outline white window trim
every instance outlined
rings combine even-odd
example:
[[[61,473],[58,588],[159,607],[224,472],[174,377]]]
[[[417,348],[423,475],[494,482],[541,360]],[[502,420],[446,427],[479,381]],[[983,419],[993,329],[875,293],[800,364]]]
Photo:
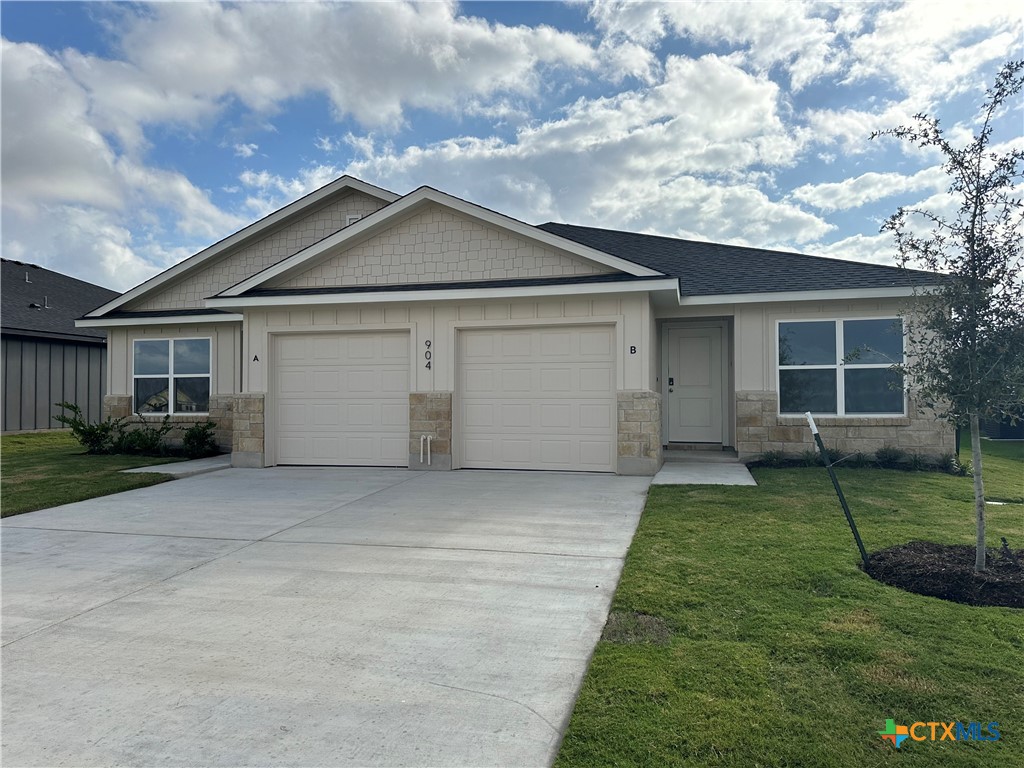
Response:
[[[209,410],[203,411],[178,411],[174,409],[175,402],[174,385],[176,378],[201,378],[205,376],[209,381],[209,391],[211,399],[213,395],[213,358],[214,346],[212,337],[204,336],[194,337],[138,338],[131,338],[132,362],[132,401],[133,413],[144,418],[157,418],[162,419],[165,415],[176,416],[209,416]],[[194,341],[205,340],[209,342],[209,371],[205,374],[174,374],[173,343],[177,341]],[[168,380],[168,409],[167,413],[155,412],[140,413],[135,407],[136,391],[135,379],[163,379]],[[168,342],[168,374],[138,374],[134,373],[135,361],[135,342]]]
[[[903,322],[901,317],[893,315],[839,317],[833,316],[810,318],[780,318],[775,321],[774,350],[775,383],[777,399],[777,415],[781,417],[790,417],[802,415],[781,410],[781,386],[780,382],[782,370],[836,370],[836,412],[814,412],[815,416],[833,417],[853,420],[875,418],[905,418],[907,414],[907,391],[903,389],[902,408],[901,412],[859,413],[846,414],[845,409],[845,376],[841,375],[847,367],[854,369],[889,369],[893,365],[888,363],[844,363],[843,358],[847,354],[843,342],[843,325],[845,321],[888,320]],[[797,365],[779,365],[779,354],[780,326],[784,323],[809,323],[811,322],[834,322],[836,338],[835,345],[837,360],[835,364]],[[901,354],[906,361],[906,331],[902,335]]]

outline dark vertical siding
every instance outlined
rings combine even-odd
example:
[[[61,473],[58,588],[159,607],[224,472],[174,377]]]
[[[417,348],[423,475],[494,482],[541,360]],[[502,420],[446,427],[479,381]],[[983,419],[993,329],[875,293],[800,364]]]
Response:
[[[100,421],[105,384],[106,348],[70,342],[29,339],[13,337],[2,339],[0,354],[0,383],[2,387],[2,431],[55,428],[61,426],[52,419],[62,411],[54,403],[64,401],[76,403],[90,422]]]

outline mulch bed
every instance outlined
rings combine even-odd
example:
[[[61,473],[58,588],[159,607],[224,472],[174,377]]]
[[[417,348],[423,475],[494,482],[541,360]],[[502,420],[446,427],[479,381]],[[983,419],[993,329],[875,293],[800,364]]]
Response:
[[[1024,609],[1024,550],[989,549],[987,553],[987,572],[977,574],[974,569],[975,549],[969,545],[946,545],[924,541],[914,541],[872,553],[869,557],[868,573],[877,580],[910,592],[974,606],[997,606]]]

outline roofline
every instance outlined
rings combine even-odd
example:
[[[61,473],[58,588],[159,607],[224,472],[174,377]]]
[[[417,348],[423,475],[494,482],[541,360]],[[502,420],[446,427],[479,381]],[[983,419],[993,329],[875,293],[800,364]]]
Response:
[[[0,332],[5,337],[18,337],[56,341],[63,341],[102,346],[106,346],[106,337],[102,336],[56,332],[39,331],[30,329],[24,329],[9,327],[3,327]]]
[[[899,286],[880,288],[814,290],[806,291],[791,291],[698,295],[691,296],[681,295],[679,302],[681,306],[697,306],[719,304],[738,304],[839,299],[905,298],[920,294],[920,290],[923,286]]]
[[[691,238],[679,238],[663,235],[570,224],[550,221],[536,226],[541,227],[550,225],[602,232],[661,240],[673,243],[681,242],[698,245],[740,250],[756,253],[764,253],[789,257],[793,256],[827,262],[836,262],[859,266],[867,265],[903,273],[934,276],[944,274],[925,270],[911,269],[892,264],[881,264],[853,259],[819,255],[792,250],[783,250],[744,245],[737,245],[708,240],[695,240]]]
[[[91,328],[98,328],[132,326],[165,325],[176,322],[189,324],[200,323],[220,323],[239,322],[243,321],[243,315],[230,313],[216,312],[205,314],[179,315],[170,314],[160,316],[101,318],[82,318],[75,321],[76,327]]]
[[[670,290],[678,297],[678,278],[664,278],[657,280],[630,280],[602,283],[569,283],[535,286],[489,287],[483,288],[466,287],[431,290],[399,290],[351,293],[292,294],[281,296],[268,296],[214,297],[204,300],[207,306],[213,308],[244,308],[303,305],[382,303],[397,302],[421,302],[451,300],[467,300],[548,296],[620,293],[660,290]]]
[[[531,240],[559,249],[637,277],[658,277],[663,273],[522,222],[516,219],[461,199],[427,186],[423,186],[388,206],[364,217],[354,224],[326,237],[291,256],[222,291],[217,297],[235,297],[259,287],[271,279],[297,270],[329,250],[380,231],[392,220],[409,214],[422,205],[433,203],[444,206]]]
[[[399,199],[399,195],[350,176],[345,175],[279,209],[182,261],[107,303],[89,312],[85,317],[98,317],[142,296],[247,240],[283,222],[303,209],[316,204],[344,190],[354,190],[384,201],[389,204]]]

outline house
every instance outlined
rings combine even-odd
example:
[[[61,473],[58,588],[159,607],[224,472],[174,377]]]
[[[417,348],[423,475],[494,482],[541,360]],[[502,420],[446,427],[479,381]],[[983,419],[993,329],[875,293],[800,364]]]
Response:
[[[2,258],[0,278],[0,336],[2,372],[2,431],[11,431],[55,428],[63,426],[52,419],[62,411],[53,403],[67,401],[77,404],[91,421],[99,420],[106,388],[106,332],[99,328],[77,328],[74,320],[98,304],[116,299],[119,293],[31,264]]]
[[[180,422],[210,417],[219,424],[218,438],[236,466],[309,465],[384,465],[436,470],[463,468],[551,469],[653,474],[667,445],[734,448],[743,459],[771,450],[797,452],[812,446],[802,413],[812,410],[826,440],[845,450],[871,451],[886,443],[929,455],[952,452],[953,434],[898,389],[889,365],[904,354],[898,311],[916,287],[934,283],[935,275],[863,263],[553,223],[533,226],[426,186],[400,196],[350,177],[343,177],[224,239],[86,315],[78,325],[109,332],[109,414],[172,413]]]

